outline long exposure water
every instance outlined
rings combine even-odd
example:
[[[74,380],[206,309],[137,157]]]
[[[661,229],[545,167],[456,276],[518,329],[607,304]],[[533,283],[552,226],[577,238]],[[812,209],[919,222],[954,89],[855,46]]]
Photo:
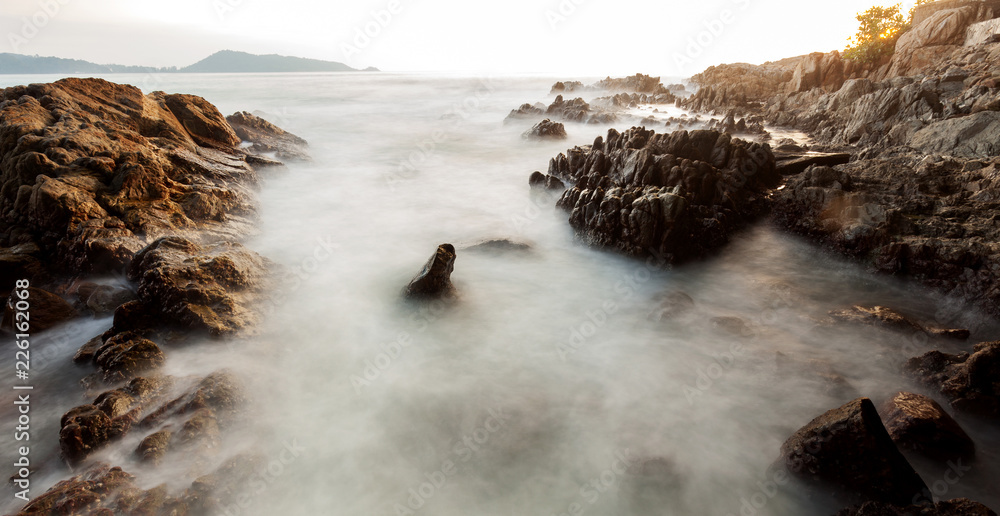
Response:
[[[175,458],[156,468],[138,463],[131,453],[141,435],[131,436],[92,457],[121,465],[150,487],[165,481],[178,491],[190,484],[191,475],[244,450],[262,454],[266,465],[236,506],[219,507],[218,514],[285,515],[474,515],[833,514],[839,507],[774,478],[780,443],[812,418],[861,395],[880,403],[899,389],[932,394],[900,373],[902,361],[932,348],[956,351],[995,334],[995,322],[914,285],[871,275],[859,266],[762,223],[741,236],[713,260],[669,270],[586,246],[577,239],[553,200],[528,191],[527,176],[573,145],[590,143],[610,126],[567,124],[568,141],[536,142],[520,137],[531,123],[502,123],[508,112],[525,102],[549,102],[550,77],[475,77],[380,74],[321,74],[313,75],[218,75],[108,76],[152,90],[201,94],[226,113],[252,110],[308,140],[313,161],[266,171],[260,195],[260,232],[245,244],[273,261],[281,279],[255,336],[167,350],[166,373],[183,377],[228,368],[244,379],[251,400],[246,421],[227,431],[217,455]],[[69,363],[75,348],[111,324],[107,320],[82,323],[46,355],[49,383],[39,410],[39,449],[55,462],[60,413],[82,402],[73,383],[90,372]],[[945,345],[881,334],[874,329],[824,325],[827,312],[855,304],[891,306],[926,322],[973,327],[971,342]],[[402,306],[398,293],[442,242],[459,248],[453,279],[462,297],[455,306]],[[978,420],[958,418],[978,444],[978,461],[942,498],[969,497],[1000,509],[997,432]],[[497,237],[528,242],[528,251],[463,251],[463,247]],[[691,296],[695,308],[674,317],[661,317],[655,307],[677,291]],[[942,478],[946,466],[912,459],[928,486]],[[4,77],[4,84],[55,80],[51,77]],[[41,490],[67,474],[61,469],[39,479]],[[13,442],[6,431],[1,439],[5,461]]]

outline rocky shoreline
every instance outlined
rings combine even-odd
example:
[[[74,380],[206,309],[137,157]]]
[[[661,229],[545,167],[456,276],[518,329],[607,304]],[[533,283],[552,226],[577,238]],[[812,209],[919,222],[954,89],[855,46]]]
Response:
[[[52,83],[8,88],[0,93],[0,210],[5,228],[0,235],[0,259],[4,263],[1,295],[10,296],[5,311],[4,328],[11,328],[15,281],[28,280],[33,334],[77,317],[113,316],[113,326],[100,335],[79,336],[81,346],[73,360],[92,372],[80,382],[81,394],[94,400],[67,412],[60,422],[59,450],[73,475],[27,503],[18,514],[204,514],[228,505],[261,459],[252,452],[194,464],[188,474],[190,487],[178,493],[165,486],[140,490],[138,479],[124,469],[87,459],[95,452],[127,436],[140,440],[133,460],[154,467],[167,456],[215,455],[223,432],[245,418],[247,400],[238,377],[223,368],[203,377],[178,378],[157,372],[178,346],[199,342],[222,341],[254,332],[273,272],[271,263],[239,243],[254,232],[256,212],[255,194],[263,167],[282,164],[276,159],[306,159],[306,142],[245,111],[226,118],[201,97],[158,92],[144,94],[137,88],[96,79],[65,79]],[[222,468],[214,471],[204,469],[221,460]]]
[[[737,231],[761,218],[867,264],[873,272],[908,277],[992,315],[1000,313],[998,228],[994,215],[1000,194],[995,185],[1000,159],[1000,44],[977,27],[1000,16],[1000,10],[988,2],[938,2],[918,8],[913,30],[902,36],[891,59],[864,67],[841,57],[837,51],[758,65],[719,65],[691,78],[699,90],[674,104],[712,119],[707,129],[658,134],[648,128],[663,124],[650,119],[623,133],[613,130],[590,145],[575,147],[551,159],[547,173],[532,173],[530,186],[562,193],[556,205],[568,213],[568,221],[583,242],[637,257],[656,257],[663,264],[678,264],[712,255]],[[944,408],[926,395],[902,391],[878,408],[863,396],[818,417],[785,441],[774,469],[803,483],[805,491],[852,506],[839,515],[899,514],[996,514],[985,506],[965,499],[938,501],[898,448],[938,461],[973,459],[976,446]],[[901,371],[932,393],[950,401],[950,410],[997,424],[1000,413],[1000,355],[997,342],[982,342],[956,354],[935,350],[907,361]],[[926,328],[889,308],[857,306],[831,315],[839,324],[876,325],[893,334],[965,340],[969,330]],[[779,141],[776,147],[734,138],[747,133],[747,120],[805,132],[812,140],[806,145]],[[594,122],[584,99],[573,100],[574,114],[567,116],[561,96],[545,110],[525,104],[510,117],[557,114],[572,122]],[[934,324],[945,327],[963,320],[962,313],[941,309]],[[582,89],[557,82],[553,93]],[[755,131],[766,142],[766,131]]]

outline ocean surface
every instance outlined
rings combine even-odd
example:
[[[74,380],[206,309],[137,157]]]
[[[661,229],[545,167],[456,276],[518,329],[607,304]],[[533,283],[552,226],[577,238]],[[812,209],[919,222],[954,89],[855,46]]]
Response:
[[[131,453],[143,435],[131,435],[91,457],[125,467],[147,488],[164,482],[177,491],[237,452],[260,453],[265,463],[237,504],[218,508],[217,514],[494,516],[613,515],[830,515],[840,508],[826,499],[806,497],[772,467],[783,441],[811,419],[860,395],[880,403],[899,389],[932,394],[901,375],[901,362],[935,347],[954,352],[971,344],[935,345],[923,339],[890,337],[867,328],[818,329],[830,311],[855,304],[891,306],[930,324],[970,327],[982,341],[996,336],[996,321],[913,284],[871,275],[863,268],[763,223],[747,231],[713,260],[669,270],[590,247],[577,239],[553,199],[530,191],[526,179],[560,152],[606,133],[610,126],[567,124],[568,141],[538,142],[521,138],[530,122],[503,123],[508,112],[525,102],[551,102],[550,87],[557,80],[594,78],[345,73],[305,75],[114,75],[107,78],[154,90],[202,95],[226,113],[253,111],[309,141],[313,161],[265,171],[260,194],[259,233],[245,243],[273,261],[280,279],[257,334],[240,340],[166,349],[165,373],[185,377],[227,368],[244,379],[250,399],[246,420],[227,430],[215,454],[174,456],[157,468],[139,464]],[[45,465],[34,478],[32,497],[70,473],[58,463],[58,418],[71,407],[89,402],[76,383],[91,371],[71,364],[76,348],[111,325],[108,319],[75,322],[38,337],[32,458]],[[955,485],[943,483],[947,466],[910,457],[928,485],[943,485],[942,499],[966,496],[999,510],[1000,439],[993,428],[973,419],[958,418],[977,444],[979,458]],[[462,297],[456,307],[401,305],[398,294],[442,242],[459,248],[452,278]],[[465,246],[496,237],[529,242],[527,252],[465,252]],[[677,291],[691,296],[695,308],[674,318],[661,318],[657,305]],[[2,86],[56,80],[50,76],[0,76]],[[13,461],[13,432],[0,432],[0,459]],[[2,512],[20,507],[10,494],[0,504]],[[11,421],[6,393],[1,421]]]

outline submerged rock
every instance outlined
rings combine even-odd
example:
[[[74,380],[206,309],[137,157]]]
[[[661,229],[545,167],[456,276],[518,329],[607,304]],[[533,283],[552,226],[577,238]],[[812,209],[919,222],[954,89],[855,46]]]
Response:
[[[915,451],[936,459],[946,460],[956,458],[972,459],[975,454],[975,444],[952,417],[947,414],[937,402],[923,395],[905,392],[901,392],[896,394],[882,405],[881,414],[887,430],[895,443],[901,447]]]
[[[782,445],[779,464],[798,477],[811,483],[815,488],[854,502],[876,501],[907,506],[927,489],[925,484],[898,450],[881,421],[875,407],[868,398],[859,398],[818,417],[799,430]]]
[[[502,238],[504,239],[497,239],[487,240],[465,247],[462,251],[477,252],[497,252],[501,253],[514,252],[527,252],[531,251],[533,247],[530,243],[512,240],[513,239]]]
[[[420,272],[404,289],[402,294],[404,298],[415,300],[449,298],[456,296],[456,290],[451,281],[450,277],[453,270],[456,257],[456,251],[454,246],[450,244],[442,244]]]

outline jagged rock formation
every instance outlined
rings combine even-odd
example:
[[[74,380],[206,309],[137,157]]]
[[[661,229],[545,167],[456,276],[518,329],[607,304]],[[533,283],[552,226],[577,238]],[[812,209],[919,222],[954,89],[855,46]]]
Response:
[[[657,255],[674,264],[706,255],[728,241],[731,234],[763,211],[765,191],[777,185],[780,179],[775,170],[774,157],[767,146],[743,141],[714,131],[675,132],[668,135],[634,127],[623,134],[611,129],[605,139],[599,137],[593,145],[574,148],[550,161],[548,175],[573,183],[557,204],[570,212],[570,223],[581,237],[594,245],[611,248],[633,256]]]

